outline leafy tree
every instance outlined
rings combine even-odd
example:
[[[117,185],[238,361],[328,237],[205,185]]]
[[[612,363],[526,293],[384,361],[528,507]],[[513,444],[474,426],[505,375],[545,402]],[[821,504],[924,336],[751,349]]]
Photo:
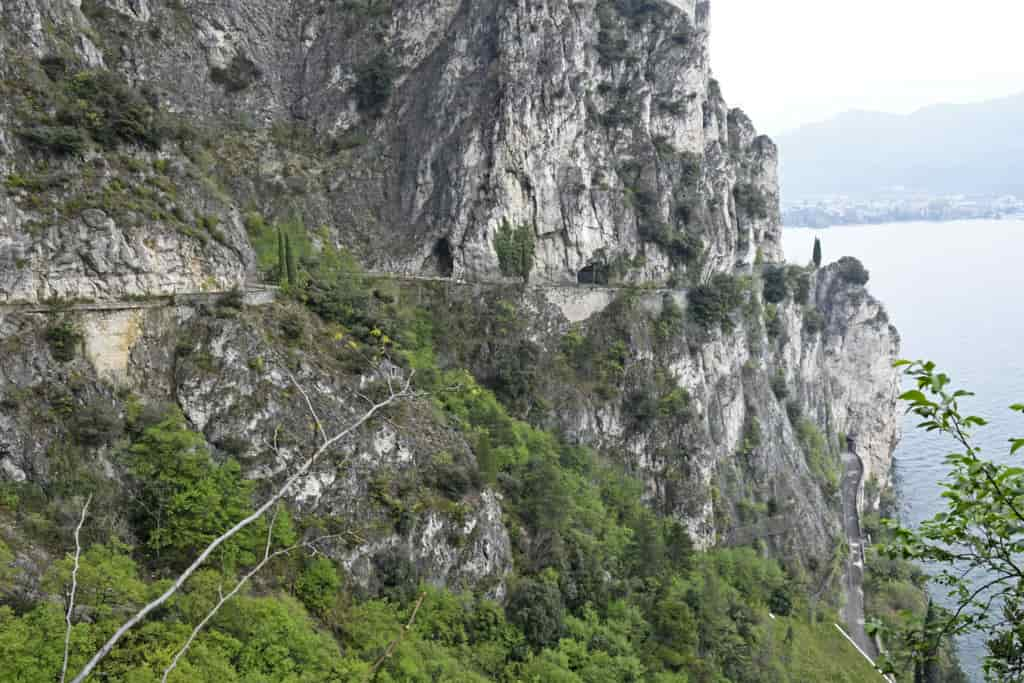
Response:
[[[816,237],[814,242],[813,253],[813,262],[816,269],[820,268],[822,263],[822,247],[820,239]]]
[[[688,294],[689,314],[693,320],[706,329],[710,329],[715,326],[721,326],[726,332],[731,331],[733,327],[731,316],[743,304],[743,287],[739,278],[725,273],[719,273],[714,276],[710,282],[690,290]]]
[[[292,245],[291,237],[287,232],[284,236],[285,263],[287,276],[287,283],[294,286],[298,283],[297,276],[296,258]]]
[[[162,561],[176,564],[189,558],[194,550],[207,544],[250,512],[253,483],[243,478],[238,462],[228,461],[218,466],[213,463],[202,436],[188,429],[180,412],[174,411],[159,423],[146,429],[128,450],[128,465],[136,481],[135,523],[146,546]],[[256,525],[243,533],[237,542],[231,543],[221,556],[223,560],[250,562],[265,530],[265,525]]]
[[[277,270],[278,281],[283,284],[287,282],[288,275],[287,270],[287,252],[285,244],[286,237],[284,231],[279,227],[277,231],[277,242],[278,240],[277,255],[278,259]]]
[[[391,96],[394,86],[394,82],[398,74],[398,68],[391,56],[386,50],[382,50],[369,60],[356,67],[356,78],[355,93],[359,111],[370,114],[377,114],[384,108]]]
[[[960,400],[973,394],[950,388],[951,378],[937,371],[934,362],[898,362],[917,387],[900,397],[909,403],[909,410],[922,418],[920,428],[950,436],[959,450],[945,458],[952,470],[943,485],[946,509],[914,530],[890,524],[895,532],[894,540],[884,549],[891,556],[930,564],[938,569],[932,580],[946,589],[954,608],[951,614],[939,619],[932,618],[908,644],[919,661],[926,662],[934,657],[934,644],[943,637],[978,631],[987,637],[988,653],[984,667],[990,679],[1002,681],[1024,681],[1024,637],[1018,617],[1024,609],[1024,469],[983,459],[973,440],[973,429],[987,425],[986,419],[961,413]],[[1010,440],[1011,456],[1024,447],[1024,438]],[[1016,404],[1010,410],[1024,414],[1024,404]]]
[[[861,261],[854,257],[847,256],[840,259],[837,264],[839,277],[851,284],[864,286],[869,282],[870,277],[869,273]]]
[[[528,224],[524,223],[514,226],[504,219],[497,232],[495,239],[495,247],[501,272],[505,275],[511,277],[521,277],[524,281],[528,280],[533,268],[535,253],[535,240],[533,228]]]
[[[341,584],[341,579],[333,562],[325,557],[316,557],[309,561],[296,583],[296,594],[305,606],[315,614],[321,614],[327,611],[336,601]]]
[[[519,582],[510,593],[507,609],[510,621],[520,629],[530,644],[538,648],[555,644],[562,635],[564,623],[564,608],[558,587],[542,581],[526,579]]]
[[[767,302],[773,304],[781,303],[788,295],[788,287],[785,268],[774,266],[766,267],[763,274],[764,282],[764,297]]]

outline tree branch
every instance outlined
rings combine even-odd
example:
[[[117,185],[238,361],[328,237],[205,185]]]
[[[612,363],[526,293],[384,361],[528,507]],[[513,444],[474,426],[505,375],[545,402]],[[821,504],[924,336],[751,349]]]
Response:
[[[392,391],[386,399],[373,405],[369,410],[346,428],[325,441],[283,485],[255,511],[212,541],[190,565],[185,569],[165,592],[144,606],[133,616],[119,627],[72,681],[72,683],[82,683],[125,635],[152,612],[167,602],[218,548],[264,515],[286,495],[299,480],[305,476],[327,451],[340,441],[350,435],[392,404],[415,396],[411,389],[413,374],[412,372],[400,392]]]
[[[227,594],[220,593],[218,602],[194,628],[186,641],[174,656],[171,662],[164,671],[160,683],[167,683],[168,677],[177,666],[200,633],[216,615],[223,606],[231,599],[254,577],[269,563],[275,559],[289,554],[301,547],[311,547],[314,543],[331,537],[325,537],[272,552],[273,534],[280,506],[275,511],[268,530],[267,539],[263,559],[241,578]]]
[[[420,596],[415,605],[410,618],[396,638],[391,641],[383,654],[377,659],[368,673],[365,680],[367,682],[371,681],[386,660],[391,658],[398,646],[403,640],[412,627],[419,610],[427,595],[424,591]]]
[[[90,495],[83,506],[79,523],[76,528],[74,535],[76,551],[75,552],[71,586],[69,594],[68,606],[66,614],[66,629],[60,683],[65,683],[69,659],[70,644],[72,632],[72,621],[77,590],[77,576],[80,566],[81,549],[80,534],[85,522],[92,495]]]

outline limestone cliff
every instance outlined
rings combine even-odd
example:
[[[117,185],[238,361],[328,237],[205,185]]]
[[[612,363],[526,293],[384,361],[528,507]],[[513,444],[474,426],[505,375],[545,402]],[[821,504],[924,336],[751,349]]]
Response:
[[[879,305],[837,265],[817,272],[787,269],[788,292],[768,304],[764,284],[781,261],[776,148],[741,111],[728,109],[708,60],[709,2],[465,0],[278,1],[2,0],[0,34],[0,304],[37,303],[52,299],[111,302],[185,293],[222,292],[267,275],[265,220],[302,222],[310,258],[330,247],[345,247],[372,269],[453,278],[451,292],[407,292],[460,336],[439,352],[447,365],[468,367],[527,420],[597,449],[643,479],[650,505],[685,522],[700,545],[758,542],[803,569],[822,572],[839,535],[833,475],[842,433],[853,437],[870,473],[885,480],[896,433],[894,360],[899,342]],[[324,330],[314,350],[298,354],[278,331],[280,320],[249,311],[239,319],[199,305],[170,304],[108,320],[97,313],[63,313],[86,333],[87,357],[62,365],[45,346],[59,326],[39,313],[0,311],[0,465],[6,477],[51,485],[62,476],[51,447],[67,435],[60,421],[96,399],[126,411],[125,393],[176,403],[221,455],[234,454],[253,478],[268,478],[287,465],[288,450],[263,447],[281,423],[297,434],[309,431],[301,407],[280,397],[289,390],[276,356],[314,385],[337,423],[354,410],[353,393],[365,378],[342,365]],[[322,471],[293,502],[349,523],[352,541],[332,551],[361,583],[372,584],[374,567],[400,556],[434,582],[485,586],[499,596],[513,560],[498,493],[476,480],[451,490],[443,475],[452,462],[476,467],[471,444],[425,404],[412,408],[398,425],[361,434],[341,471]],[[508,268],[502,246],[510,231],[532,246],[529,268]],[[615,284],[618,288],[552,288],[580,280]],[[89,456],[112,472],[102,443]]]

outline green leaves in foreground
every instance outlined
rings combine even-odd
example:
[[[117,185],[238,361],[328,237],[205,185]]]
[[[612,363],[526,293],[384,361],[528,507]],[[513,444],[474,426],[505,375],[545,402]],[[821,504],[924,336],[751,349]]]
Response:
[[[915,632],[901,634],[902,644],[912,650],[922,670],[934,658],[942,637],[976,631],[986,635],[988,650],[984,668],[990,681],[1024,681],[1024,630],[1019,617],[1024,613],[1024,469],[982,459],[972,437],[972,429],[989,424],[983,417],[962,414],[960,400],[973,395],[968,391],[950,389],[951,379],[936,370],[935,363],[902,361],[897,364],[917,387],[899,397],[910,405],[908,410],[923,419],[917,428],[948,435],[959,450],[945,457],[952,470],[943,485],[944,510],[914,531],[891,523],[895,539],[883,549],[887,556],[926,562],[938,569],[931,580],[946,589],[954,610],[922,625]],[[1010,439],[1011,456],[1024,448],[1024,438]],[[1024,413],[1024,403],[1010,406],[1011,411]]]

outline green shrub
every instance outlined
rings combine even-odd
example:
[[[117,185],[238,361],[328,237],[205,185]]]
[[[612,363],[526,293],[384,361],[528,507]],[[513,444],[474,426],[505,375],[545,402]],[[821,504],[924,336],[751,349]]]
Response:
[[[83,336],[75,325],[68,318],[52,324],[45,330],[45,338],[49,346],[51,353],[56,360],[63,363],[69,362],[75,359],[79,348],[83,341]]]
[[[755,218],[764,219],[768,218],[769,212],[769,207],[768,200],[764,193],[755,185],[751,183],[739,183],[734,188],[733,195],[738,209],[748,216]]]
[[[557,643],[562,634],[564,626],[564,608],[561,595],[557,587],[543,582],[527,579],[519,582],[511,591],[506,610],[509,620],[518,627],[531,645],[539,649]]]
[[[326,557],[314,557],[307,561],[306,565],[296,581],[295,590],[296,595],[311,613],[318,614],[323,614],[335,604],[342,582],[334,563]]]
[[[384,108],[392,94],[395,80],[398,74],[398,67],[386,50],[382,50],[369,60],[360,64],[356,68],[356,82],[354,91],[356,96],[359,110],[364,113],[371,114],[377,114]]]
[[[798,440],[804,452],[809,469],[827,494],[832,495],[838,492],[840,474],[838,464],[832,456],[829,449],[827,440],[814,423],[807,419],[800,419],[796,425]]]
[[[688,291],[689,315],[694,321],[705,329],[721,326],[725,330],[730,332],[733,327],[732,316],[743,303],[743,288],[740,279],[727,273],[719,273],[714,276],[710,282]]]
[[[826,322],[824,316],[815,308],[805,308],[803,318],[803,328],[806,334],[810,336],[818,334],[824,330]]]
[[[786,377],[784,373],[780,370],[777,374],[772,377],[771,384],[772,390],[774,394],[779,401],[785,400],[789,394]]]
[[[764,297],[766,302],[774,304],[778,304],[785,300],[789,293],[787,284],[786,271],[783,267],[775,266],[769,266],[764,268],[763,275],[764,282],[763,289]]]
[[[118,76],[110,71],[80,71],[63,82],[67,98],[58,111],[57,120],[63,124],[87,130],[94,140],[108,149],[116,148],[120,144],[136,144],[155,151],[162,146],[163,132],[155,94],[132,89]]]
[[[76,410],[71,426],[73,436],[76,442],[84,446],[93,447],[107,445],[118,439],[123,432],[124,425],[119,412],[112,402],[97,400]]]
[[[533,228],[526,222],[513,227],[507,220],[503,220],[497,232],[495,239],[495,247],[499,263],[499,267],[503,275],[511,277],[521,277],[524,281],[528,280],[533,267],[535,255],[535,240]]]
[[[840,259],[837,264],[837,272],[839,277],[846,282],[855,285],[865,285],[869,282],[870,274],[861,261],[854,257],[847,256]]]
[[[31,147],[36,150],[58,156],[81,156],[88,148],[88,139],[82,131],[75,127],[63,125],[34,125],[18,131],[19,136]]]
[[[805,306],[810,302],[811,282],[810,276],[803,268],[797,267],[791,267],[787,272],[787,279],[793,282],[792,286],[794,301],[801,306]]]

